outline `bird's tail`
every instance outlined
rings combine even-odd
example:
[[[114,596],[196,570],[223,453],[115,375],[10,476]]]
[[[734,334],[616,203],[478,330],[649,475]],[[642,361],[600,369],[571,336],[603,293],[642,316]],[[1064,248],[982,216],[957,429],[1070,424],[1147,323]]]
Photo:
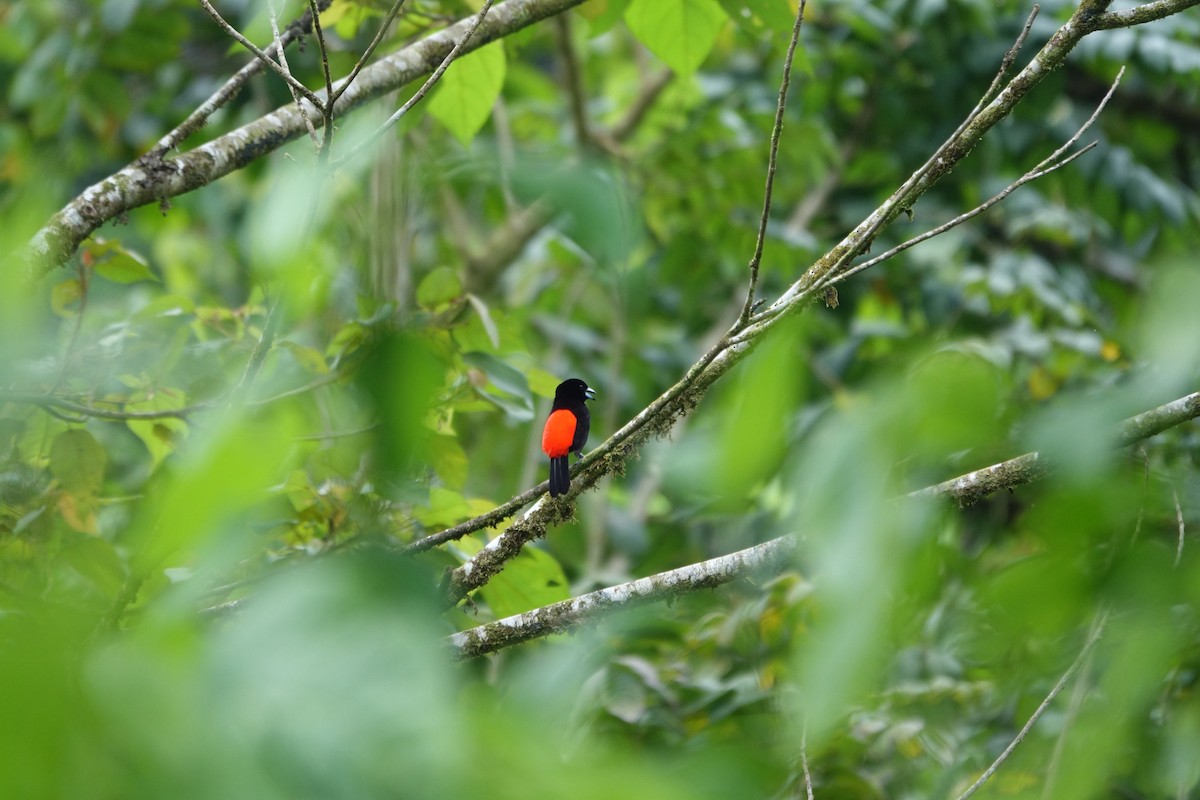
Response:
[[[549,489],[551,497],[557,497],[566,493],[569,489],[570,479],[568,456],[564,455],[560,457],[554,457],[550,459]]]

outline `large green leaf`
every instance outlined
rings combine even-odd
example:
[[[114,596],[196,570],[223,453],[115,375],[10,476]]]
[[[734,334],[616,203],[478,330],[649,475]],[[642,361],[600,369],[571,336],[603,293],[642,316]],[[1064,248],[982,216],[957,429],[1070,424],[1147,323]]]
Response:
[[[487,120],[503,86],[506,62],[503,46],[496,42],[456,60],[444,74],[429,104],[429,112],[440,121],[465,145],[469,144]]]
[[[675,71],[686,74],[695,71],[709,53],[727,17],[717,0],[634,0],[626,11],[625,18],[630,29],[645,45]]]
[[[105,450],[87,430],[78,428],[65,431],[54,438],[50,453],[50,471],[63,487],[72,494],[95,494],[102,484],[107,457]]]

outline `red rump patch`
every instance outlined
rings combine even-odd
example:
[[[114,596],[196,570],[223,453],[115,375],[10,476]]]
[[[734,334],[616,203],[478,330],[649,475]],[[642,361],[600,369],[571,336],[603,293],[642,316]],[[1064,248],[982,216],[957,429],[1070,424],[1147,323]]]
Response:
[[[542,449],[551,458],[566,456],[569,452],[572,445],[577,423],[575,413],[565,409],[560,409],[551,413],[545,424],[542,440]]]

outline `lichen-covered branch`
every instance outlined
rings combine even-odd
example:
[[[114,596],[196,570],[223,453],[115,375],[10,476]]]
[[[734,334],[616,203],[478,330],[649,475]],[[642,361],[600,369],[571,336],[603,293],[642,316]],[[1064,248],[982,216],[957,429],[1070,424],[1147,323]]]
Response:
[[[609,588],[483,625],[451,636],[448,641],[458,658],[468,658],[490,653],[515,644],[572,629],[582,623],[627,609],[766,572],[782,570],[789,564],[796,547],[795,536],[784,536],[741,551]],[[965,507],[995,492],[1014,488],[1045,476],[1050,471],[1046,461],[1034,452],[913,492],[900,499],[947,498]],[[1117,440],[1121,446],[1127,446],[1200,416],[1200,391],[1125,420],[1117,427]]]
[[[791,537],[782,537],[738,552],[601,590],[490,623],[450,636],[448,642],[456,657],[462,659],[479,656],[532,639],[570,630],[581,623],[631,608],[666,599],[699,589],[711,588],[764,571],[777,571],[786,566],[795,550],[795,540]]]

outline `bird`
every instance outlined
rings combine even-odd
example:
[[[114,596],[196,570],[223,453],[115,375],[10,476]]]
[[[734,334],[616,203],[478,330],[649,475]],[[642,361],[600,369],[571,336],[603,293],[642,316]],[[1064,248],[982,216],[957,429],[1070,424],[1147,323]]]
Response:
[[[556,389],[553,405],[544,427],[542,439],[542,449],[550,459],[549,489],[552,499],[567,493],[570,484],[569,453],[574,452],[580,457],[590,429],[590,412],[586,405],[587,400],[595,399],[596,393],[580,378],[571,378],[560,383]]]

